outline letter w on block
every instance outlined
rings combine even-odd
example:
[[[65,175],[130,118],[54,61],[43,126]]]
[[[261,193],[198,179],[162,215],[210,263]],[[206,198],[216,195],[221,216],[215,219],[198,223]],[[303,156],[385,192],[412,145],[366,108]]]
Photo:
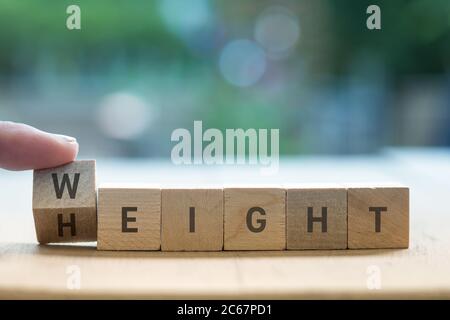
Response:
[[[58,179],[58,174],[56,173],[52,173],[52,176],[55,192],[57,199],[61,199],[63,195],[66,184],[67,186],[68,192],[70,199],[75,199],[78,186],[79,179],[80,177],[80,173],[76,173],[74,174],[73,183],[71,184],[69,176],[66,172],[62,176],[62,180],[61,184],[59,184]]]
[[[97,236],[96,219],[96,203],[95,160],[85,160],[83,161],[76,161],[59,167],[34,171],[33,180],[33,212],[35,223],[37,238],[40,243],[63,242],[92,241],[96,240]]]

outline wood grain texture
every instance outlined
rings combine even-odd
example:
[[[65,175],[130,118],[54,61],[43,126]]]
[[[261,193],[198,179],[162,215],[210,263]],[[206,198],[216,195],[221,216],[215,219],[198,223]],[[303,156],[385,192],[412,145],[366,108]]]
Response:
[[[347,249],[347,190],[344,188],[287,188],[287,250],[314,249]],[[309,216],[308,211],[313,214]],[[313,219],[321,219],[320,221]]]
[[[55,168],[39,170],[35,170],[33,176],[33,198],[32,202],[34,219],[37,238],[40,243],[89,241],[96,240],[97,236],[96,224],[96,185],[95,160],[80,160]],[[72,226],[66,225],[70,222]]]
[[[224,250],[284,250],[286,247],[286,217],[285,206],[286,194],[284,189],[278,188],[224,188]]]
[[[223,189],[162,189],[162,220],[161,249],[164,251],[218,251],[223,249]]]
[[[100,187],[98,190],[98,229],[97,250],[160,250],[161,219],[161,190],[157,188],[115,187]]]
[[[0,202],[2,206],[0,216],[0,299],[38,298],[43,299],[103,299],[108,298],[131,299],[147,298],[152,299],[256,299],[260,298],[275,299],[450,299],[450,245],[448,197],[450,166],[450,152],[414,149],[413,152],[391,151],[381,157],[299,157],[283,161],[278,175],[262,178],[259,171],[251,172],[248,167],[241,169],[227,167],[195,166],[175,166],[154,161],[99,160],[98,179],[102,182],[113,180],[119,182],[152,182],[162,184],[168,181],[205,183],[210,181],[222,184],[250,181],[279,184],[302,181],[359,182],[362,178],[385,185],[385,181],[399,181],[410,186],[410,249],[313,250],[289,251],[164,252],[158,251],[97,251],[94,243],[44,246],[36,244],[34,225],[30,210],[32,189],[30,173],[0,170]],[[81,289],[73,290],[67,289],[68,268],[74,265],[79,266],[81,273]],[[370,289],[367,282],[378,267],[381,289]]]
[[[376,248],[408,248],[409,244],[409,189],[404,187],[387,187],[365,188],[348,188],[348,247],[351,249]]]

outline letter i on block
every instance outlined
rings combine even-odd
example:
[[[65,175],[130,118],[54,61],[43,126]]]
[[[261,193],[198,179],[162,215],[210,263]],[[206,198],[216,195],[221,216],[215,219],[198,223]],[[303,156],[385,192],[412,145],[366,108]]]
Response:
[[[204,189],[196,189],[173,188],[162,190],[162,218],[161,251],[221,251],[223,248],[223,190],[218,188]]]
[[[37,237],[39,243],[92,241],[95,241],[97,237],[96,220],[96,191],[95,160],[84,160],[70,163],[59,167],[34,171],[33,180],[33,212]]]
[[[97,250],[160,250],[161,213],[161,189],[153,187],[121,186],[103,186],[98,189],[98,231]]]
[[[287,250],[316,249],[347,249],[347,191],[345,188],[333,187],[296,187],[287,189]]]
[[[409,244],[409,189],[405,187],[359,187],[357,188],[348,188],[348,249],[381,248],[408,248]]]

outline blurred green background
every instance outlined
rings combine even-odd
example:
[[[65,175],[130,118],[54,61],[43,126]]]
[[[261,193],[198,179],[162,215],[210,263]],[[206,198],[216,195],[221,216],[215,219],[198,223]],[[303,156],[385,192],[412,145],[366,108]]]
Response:
[[[76,136],[80,143],[82,156],[158,157],[167,158],[174,144],[170,140],[171,131],[181,127],[192,130],[194,120],[203,120],[203,128],[280,128],[280,152],[285,155],[320,153],[332,154],[373,153],[387,146],[450,146],[450,0],[391,0],[387,1],[337,0],[272,1],[268,0],[226,1],[191,0],[127,1],[105,1],[0,0],[0,119],[24,122],[48,131]],[[81,30],[68,30],[66,8],[73,3],[81,7]],[[381,7],[381,30],[368,30],[366,9],[371,3]]]

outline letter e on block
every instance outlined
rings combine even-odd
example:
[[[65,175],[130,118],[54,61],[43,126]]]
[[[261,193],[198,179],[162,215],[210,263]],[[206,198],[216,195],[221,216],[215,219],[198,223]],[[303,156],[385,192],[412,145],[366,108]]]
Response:
[[[42,244],[56,242],[68,242],[95,241],[97,237],[96,218],[96,189],[95,160],[84,160],[73,162],[59,167],[39,170],[35,170],[33,176],[33,212],[37,237],[38,241]]]
[[[153,187],[123,186],[101,186],[98,190],[98,231],[97,250],[160,250],[161,213],[161,189]]]

